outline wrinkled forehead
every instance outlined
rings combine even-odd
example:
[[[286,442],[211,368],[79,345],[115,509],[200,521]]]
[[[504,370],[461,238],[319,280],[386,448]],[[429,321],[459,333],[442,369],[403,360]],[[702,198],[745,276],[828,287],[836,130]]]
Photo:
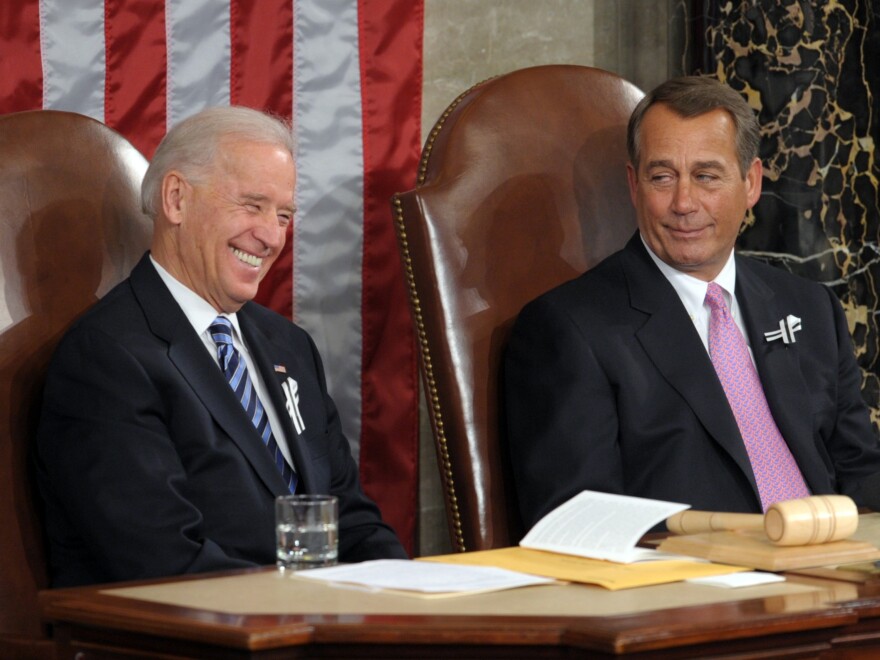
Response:
[[[687,148],[695,152],[714,152],[728,154],[736,157],[736,127],[733,117],[725,110],[720,108],[689,116],[682,115],[668,107],[658,105],[653,107],[646,113],[638,135],[638,147],[640,151],[640,158],[644,158],[646,150]]]

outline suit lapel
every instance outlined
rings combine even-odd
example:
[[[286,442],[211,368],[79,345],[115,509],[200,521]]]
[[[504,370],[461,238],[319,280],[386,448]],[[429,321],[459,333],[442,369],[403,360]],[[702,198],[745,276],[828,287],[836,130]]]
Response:
[[[700,421],[711,438],[727,452],[749,480],[758,498],[757,485],[738,427],[707,352],[693,324],[673,287],[655,266],[637,234],[626,247],[623,262],[632,306],[649,315],[647,321],[636,332],[637,338],[661,374],[682,397]]]
[[[803,402],[808,401],[810,395],[799,366],[797,357],[798,345],[786,345],[781,341],[767,342],[763,333],[778,328],[780,320],[797,311],[789,308],[755,272],[747,259],[737,257],[737,282],[736,295],[739,302],[763,389],[775,421],[809,485],[811,481],[810,474],[814,468],[819,468],[823,476],[828,474],[823,465],[813,465],[815,452],[810,450],[813,434],[811,416],[802,414]],[[813,479],[813,483],[820,483],[822,479]]]
[[[222,373],[205,348],[204,344],[195,331],[152,265],[146,255],[131,274],[132,288],[141,305],[153,333],[168,344],[168,357],[192,388],[215,420],[241,451],[270,491],[277,494],[286,492],[286,486],[263,442]]]

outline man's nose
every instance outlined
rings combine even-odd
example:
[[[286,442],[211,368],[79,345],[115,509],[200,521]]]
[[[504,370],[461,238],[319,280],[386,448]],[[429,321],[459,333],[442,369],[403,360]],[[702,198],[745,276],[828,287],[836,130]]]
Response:
[[[697,208],[690,182],[684,179],[680,179],[677,183],[674,190],[672,202],[672,209],[676,214],[685,215],[694,212]]]
[[[278,214],[273,210],[269,210],[261,215],[261,220],[254,230],[254,236],[270,250],[275,251],[280,250],[283,246],[286,240],[286,236],[289,225],[282,225],[279,221]]]

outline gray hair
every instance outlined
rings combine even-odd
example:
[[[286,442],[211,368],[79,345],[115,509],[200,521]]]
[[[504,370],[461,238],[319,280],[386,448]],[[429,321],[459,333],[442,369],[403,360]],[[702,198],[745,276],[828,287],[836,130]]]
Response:
[[[286,150],[295,158],[296,142],[290,123],[271,115],[247,107],[232,106],[206,109],[184,120],[172,128],[162,140],[151,161],[143,180],[141,188],[141,202],[144,213],[155,220],[161,205],[161,188],[163,179],[171,170],[178,170],[191,181],[198,181],[204,178],[214,165],[218,147],[224,140],[235,139],[275,145]]]
[[[635,108],[629,120],[627,132],[627,148],[630,161],[637,170],[639,163],[639,134],[644,115],[651,106],[662,103],[682,118],[691,118],[719,109],[727,111],[735,125],[735,141],[741,174],[744,178],[752,162],[758,154],[760,142],[760,128],[755,114],[741,95],[729,86],[709,76],[687,76],[671,79],[661,84],[643,98]]]

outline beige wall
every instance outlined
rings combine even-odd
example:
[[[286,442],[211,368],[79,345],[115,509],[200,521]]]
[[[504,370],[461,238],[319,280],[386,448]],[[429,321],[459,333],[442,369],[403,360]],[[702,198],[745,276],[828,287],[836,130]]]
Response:
[[[438,117],[458,95],[473,85],[488,78],[521,68],[543,64],[560,63],[594,66],[616,72],[646,90],[678,72],[682,65],[683,0],[479,0],[425,0],[424,65],[422,136],[427,135]],[[430,555],[451,551],[433,442],[423,405],[422,420],[419,555]]]

